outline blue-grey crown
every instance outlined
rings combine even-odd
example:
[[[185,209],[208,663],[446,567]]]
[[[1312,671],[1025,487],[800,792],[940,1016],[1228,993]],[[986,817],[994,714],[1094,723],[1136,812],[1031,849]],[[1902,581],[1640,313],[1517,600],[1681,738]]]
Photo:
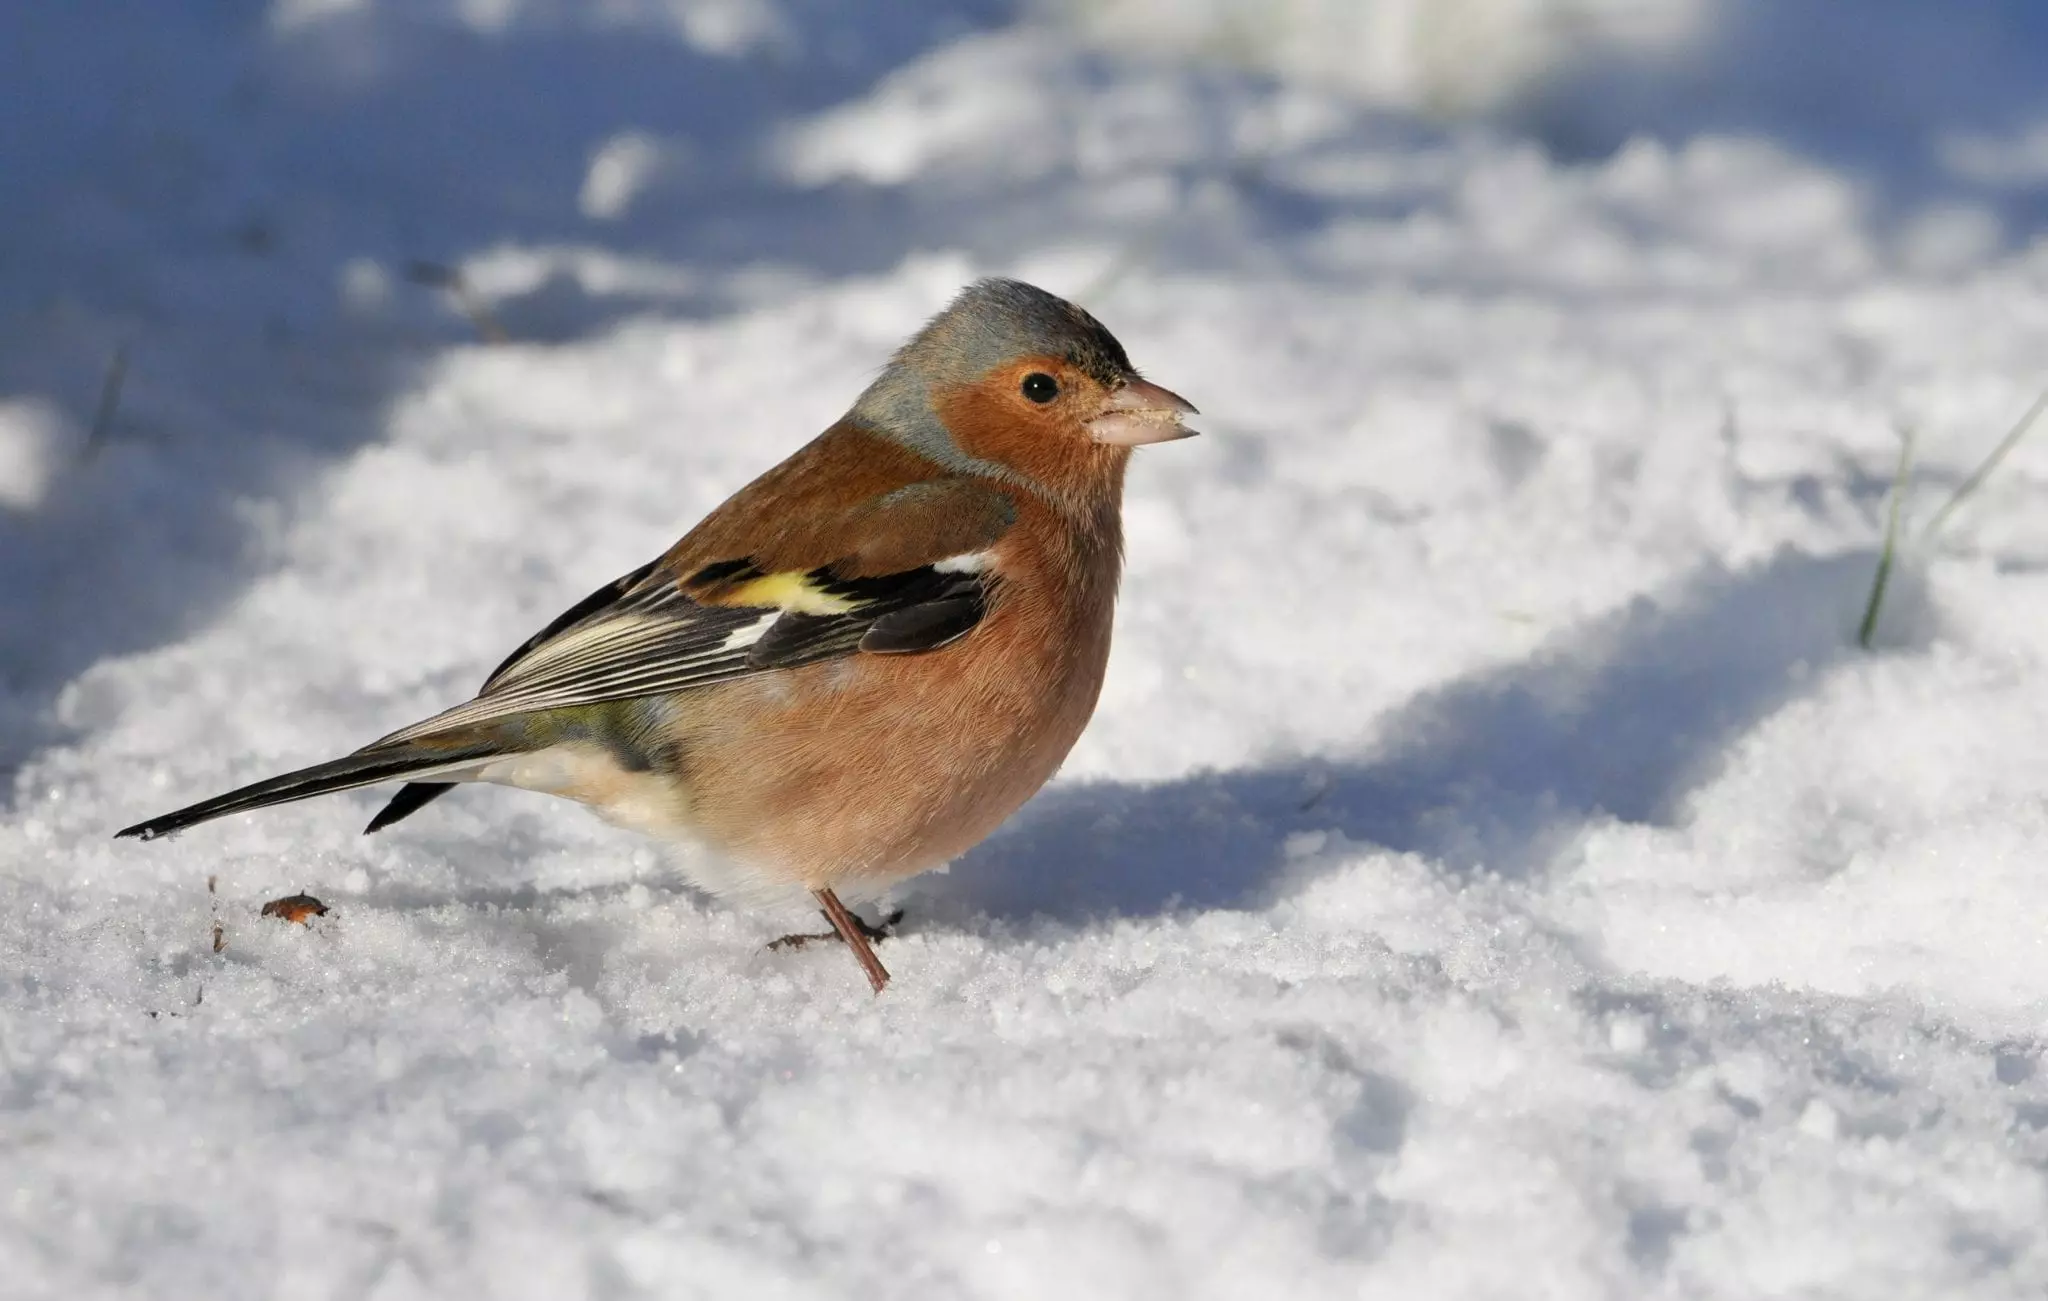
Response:
[[[1109,388],[1121,383],[1133,372],[1124,348],[1104,326],[1083,308],[1025,282],[1003,278],[986,278],[967,287],[899,352],[897,361],[911,363],[939,382],[965,382],[1022,356],[1043,355],[1062,358]]]
[[[972,283],[906,343],[853,407],[852,418],[947,464],[960,456],[930,406],[930,389],[969,383],[1000,366],[1031,355],[1063,359],[1106,387],[1117,387],[1135,374],[1123,347],[1103,325],[1082,308],[1030,284],[1007,278],[988,278]]]

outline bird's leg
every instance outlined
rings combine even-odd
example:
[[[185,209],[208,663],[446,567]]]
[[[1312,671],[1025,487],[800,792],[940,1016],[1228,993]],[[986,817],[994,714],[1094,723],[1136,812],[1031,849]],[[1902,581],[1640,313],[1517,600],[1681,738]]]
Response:
[[[879,926],[871,925],[843,905],[832,891],[828,889],[813,892],[824,907],[820,910],[834,929],[821,933],[796,933],[781,937],[766,946],[771,950],[800,948],[815,940],[843,942],[850,945],[875,991],[879,993],[891,977],[874,953],[871,944],[893,937],[895,927],[903,918],[904,910],[899,908],[884,916]]]
[[[829,887],[814,892],[834,929],[852,951],[867,977],[874,992],[879,995],[890,980],[890,975],[874,952],[868,934],[869,928],[847,909]]]
[[[873,952],[871,942],[889,938],[891,928],[904,915],[900,909],[885,918],[881,927],[871,926],[847,909],[830,888],[813,891],[834,930],[821,934],[794,934],[782,937],[768,945],[770,949],[801,947],[812,940],[841,940],[852,949],[876,993],[881,993],[891,976]]]

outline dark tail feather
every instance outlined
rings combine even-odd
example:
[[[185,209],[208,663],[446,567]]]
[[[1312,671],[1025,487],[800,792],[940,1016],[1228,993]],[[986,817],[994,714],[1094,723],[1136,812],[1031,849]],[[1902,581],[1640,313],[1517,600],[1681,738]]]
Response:
[[[363,834],[367,835],[402,820],[453,789],[455,783],[439,782],[407,782],[365,828]]]
[[[249,785],[118,831],[117,836],[149,840],[230,814],[366,786],[415,775],[427,775],[502,753],[502,746],[478,745],[465,748],[430,748],[414,743],[381,750],[373,748]],[[446,783],[433,783],[445,790]]]

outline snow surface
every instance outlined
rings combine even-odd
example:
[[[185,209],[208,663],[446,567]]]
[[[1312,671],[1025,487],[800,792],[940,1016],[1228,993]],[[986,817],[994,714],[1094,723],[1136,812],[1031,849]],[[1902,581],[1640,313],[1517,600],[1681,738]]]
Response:
[[[2029,444],[1898,576],[1874,654],[1853,647],[1902,426],[1920,437],[1909,517],[1924,520],[2048,379],[2048,22],[2029,4],[1329,0],[842,6],[822,0],[275,0],[275,4],[6,6],[0,26],[0,770],[0,1295],[10,1297],[2038,1297],[2048,1273],[2048,438]],[[805,916],[737,914],[687,892],[667,852],[555,801],[470,790],[367,840],[370,793],[269,810],[148,846],[107,837],[139,817],[348,748],[465,695],[505,650],[590,588],[628,569],[839,412],[896,342],[970,276],[1018,273],[1086,301],[1152,375],[1200,404],[1206,437],[1141,453],[1128,512],[1130,566],[1105,699],[1059,781],[980,851],[910,889],[887,996],[871,999],[843,952],[762,950]],[[258,917],[260,903],[305,888],[333,907],[306,929]],[[120,347],[131,357],[114,422],[93,434],[102,376]]]

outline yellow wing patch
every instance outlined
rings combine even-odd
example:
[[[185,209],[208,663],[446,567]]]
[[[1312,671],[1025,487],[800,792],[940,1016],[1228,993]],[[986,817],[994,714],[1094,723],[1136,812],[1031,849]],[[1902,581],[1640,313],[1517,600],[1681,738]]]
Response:
[[[809,575],[799,572],[780,572],[745,581],[728,589],[716,598],[718,604],[769,607],[807,615],[829,615],[849,613],[857,609],[860,603],[848,597],[827,592]]]

